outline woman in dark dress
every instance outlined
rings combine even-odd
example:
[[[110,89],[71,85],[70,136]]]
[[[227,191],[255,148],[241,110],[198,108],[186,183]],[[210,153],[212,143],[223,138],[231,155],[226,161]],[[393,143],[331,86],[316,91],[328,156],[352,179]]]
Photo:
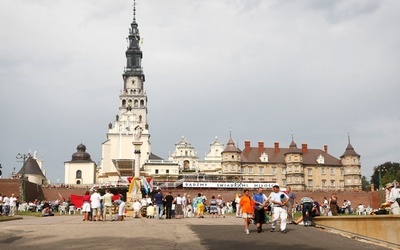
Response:
[[[332,214],[332,216],[337,216],[338,214],[338,204],[336,194],[334,194],[330,197],[329,202],[330,210]]]

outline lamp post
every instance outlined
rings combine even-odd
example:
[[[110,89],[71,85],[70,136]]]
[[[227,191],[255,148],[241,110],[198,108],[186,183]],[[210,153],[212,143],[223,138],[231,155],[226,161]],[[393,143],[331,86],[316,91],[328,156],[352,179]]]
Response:
[[[26,168],[25,164],[27,159],[31,157],[31,155],[30,153],[26,154],[22,154],[18,153],[16,157],[16,159],[23,159],[22,176],[22,193],[21,197],[22,197],[21,201],[26,201],[26,191],[25,187],[26,183],[25,176]]]
[[[384,167],[380,167],[378,170],[379,186],[380,204],[381,203],[383,203],[383,193],[382,191],[383,187],[381,177],[381,173],[382,171],[386,171],[386,168]]]

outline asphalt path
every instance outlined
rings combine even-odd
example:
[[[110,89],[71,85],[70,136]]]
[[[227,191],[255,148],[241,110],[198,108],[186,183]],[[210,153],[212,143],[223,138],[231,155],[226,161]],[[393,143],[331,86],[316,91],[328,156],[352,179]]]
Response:
[[[0,249],[97,249],[180,249],[190,250],[205,249],[270,249],[370,249],[375,250],[392,249],[381,245],[331,232],[321,228],[307,227],[296,225],[288,225],[286,235],[277,231],[270,233],[270,225],[264,225],[264,232],[258,233],[255,226],[251,225],[250,234],[246,235],[244,231],[243,220],[230,215],[225,218],[212,218],[208,215],[201,219],[193,218],[163,220],[140,218],[134,219],[129,217],[122,221],[114,221],[84,222],[81,215],[57,215],[53,217],[31,217],[27,216],[20,220],[9,221],[0,223]]]

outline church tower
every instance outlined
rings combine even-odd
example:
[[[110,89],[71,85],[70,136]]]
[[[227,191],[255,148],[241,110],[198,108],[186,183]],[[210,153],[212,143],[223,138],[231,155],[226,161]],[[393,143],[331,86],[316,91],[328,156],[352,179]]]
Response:
[[[123,81],[123,86],[119,96],[119,111],[114,122],[109,124],[108,128],[107,139],[102,145],[102,158],[99,171],[99,183],[114,182],[133,176],[134,166],[134,159],[135,159],[133,142],[138,140],[143,143],[140,149],[141,152],[140,167],[148,160],[151,153],[149,127],[147,121],[147,96],[144,87],[145,77],[142,66],[142,59],[143,55],[140,46],[140,36],[137,22],[136,21],[136,9],[134,3],[133,14],[133,18],[127,39],[128,45],[126,52],[126,66],[122,75]]]
[[[361,159],[360,161],[361,155],[357,154],[350,142],[350,136],[348,133],[348,144],[345,151],[341,157],[340,158],[341,162],[343,166],[344,186],[345,190],[362,190],[361,167]]]

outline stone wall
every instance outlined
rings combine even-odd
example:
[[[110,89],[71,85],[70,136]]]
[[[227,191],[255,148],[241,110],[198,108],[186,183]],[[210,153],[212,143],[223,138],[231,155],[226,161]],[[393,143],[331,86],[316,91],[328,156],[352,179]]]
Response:
[[[71,194],[79,195],[83,195],[89,187],[80,187],[82,188],[74,187],[65,188],[57,187],[42,187],[33,183],[26,182],[26,195],[28,201],[32,201],[35,199],[40,199],[55,200],[63,197],[67,200]],[[344,199],[351,201],[353,209],[360,204],[367,206],[369,205],[373,208],[378,208],[382,202],[381,201],[385,194],[380,194],[377,191],[373,192],[336,192],[340,206],[342,204]],[[220,194],[226,202],[234,199],[237,193],[243,193],[243,190],[231,189],[207,189],[187,188],[183,189],[171,188],[167,188],[162,190],[165,195],[170,191],[175,197],[178,193],[182,196],[185,192],[192,197],[192,198],[199,193],[205,193],[208,199],[213,195],[216,196]],[[13,193],[21,197],[20,189],[22,183],[20,179],[0,179],[0,193],[10,195]],[[324,197],[328,198],[333,194],[330,192],[295,192],[298,201],[305,196],[310,196],[322,204]],[[265,190],[264,193],[268,195],[272,190]],[[125,193],[127,189],[120,189]],[[251,193],[256,192],[253,189]]]
[[[22,180],[20,179],[0,179],[0,191],[1,195],[5,195],[9,196],[14,193],[17,198],[18,196],[21,200],[22,194]],[[44,199],[44,195],[41,186],[34,183],[27,181],[26,180],[25,185],[26,189],[25,190],[26,196],[26,200],[29,201],[33,201],[36,199]]]

